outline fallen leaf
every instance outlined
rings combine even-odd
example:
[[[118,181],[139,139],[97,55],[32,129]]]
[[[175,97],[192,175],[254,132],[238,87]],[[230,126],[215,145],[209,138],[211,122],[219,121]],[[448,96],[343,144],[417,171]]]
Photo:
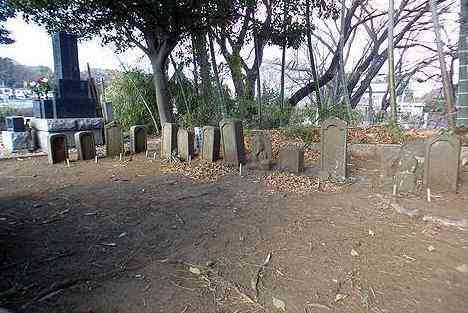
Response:
[[[359,253],[354,249],[351,250],[351,255],[354,257],[358,257],[359,255]]]
[[[435,247],[431,245],[430,246],[429,245],[427,249],[430,253],[431,252],[435,251]]]
[[[196,275],[200,275],[201,274],[201,270],[199,268],[195,267],[192,267],[192,265],[189,269],[190,272]]]
[[[337,294],[335,297],[335,302],[338,302],[344,300],[347,296],[348,295],[341,294]]]
[[[368,234],[370,235],[368,236],[374,237],[375,236],[375,232],[371,230],[369,230]]]
[[[285,302],[281,300],[274,297],[272,297],[273,306],[277,309],[284,311],[286,311],[286,306]]]
[[[457,267],[456,268],[457,271],[464,273],[468,273],[468,264],[463,264]]]

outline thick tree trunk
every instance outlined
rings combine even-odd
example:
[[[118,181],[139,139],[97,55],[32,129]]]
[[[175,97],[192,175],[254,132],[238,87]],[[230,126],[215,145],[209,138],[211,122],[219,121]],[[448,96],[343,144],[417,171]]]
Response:
[[[240,56],[238,52],[233,52],[233,54],[227,57],[226,56],[226,61],[229,67],[235,91],[237,97],[242,98],[245,96],[244,78],[245,78],[243,73],[242,72],[242,67],[240,61]]]
[[[460,8],[461,12],[460,17],[460,29],[459,48],[458,52],[459,56],[459,70],[458,93],[458,107],[456,123],[459,126],[464,126],[468,128],[468,43],[467,45],[468,37],[468,0],[461,0]]]
[[[201,94],[206,102],[210,98],[212,87],[211,89],[210,68],[208,53],[207,48],[206,32],[201,32],[195,35],[193,40],[195,47],[195,51],[196,61],[200,73],[201,83]]]
[[[306,26],[307,44],[309,56],[309,60],[311,68],[312,76],[316,85],[315,86],[316,98],[318,110],[320,112],[325,109],[326,104],[322,103],[322,99],[321,95],[320,86],[315,60],[314,52],[312,44],[312,39],[311,37],[312,29],[310,17],[310,0],[306,0]]]
[[[150,56],[150,60],[152,65],[153,73],[153,80],[155,88],[157,106],[161,125],[164,123],[173,122],[172,106],[170,102],[170,97],[169,93],[168,84],[167,74],[165,70],[165,66],[167,59],[167,55],[164,51],[160,51]]]
[[[224,98],[224,91],[223,89],[220,81],[218,68],[217,66],[216,55],[214,47],[213,38],[211,32],[208,33],[209,41],[209,48],[210,52],[212,69],[214,74],[218,95],[220,99],[219,100],[221,104],[220,109],[221,114],[222,112],[223,117],[227,117],[227,111]]]
[[[445,56],[443,50],[443,45],[440,32],[440,27],[439,18],[437,10],[437,5],[435,0],[430,0],[429,2],[431,7],[433,24],[434,29],[439,60],[442,78],[443,88],[447,114],[449,128],[454,129],[455,123],[453,112],[454,114],[453,107],[454,109],[453,100],[453,94],[451,90],[450,81],[445,60]]]

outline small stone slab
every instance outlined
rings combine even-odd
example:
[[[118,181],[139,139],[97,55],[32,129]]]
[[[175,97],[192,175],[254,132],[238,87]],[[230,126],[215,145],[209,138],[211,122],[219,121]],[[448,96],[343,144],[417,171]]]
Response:
[[[133,154],[141,153],[146,151],[147,149],[147,131],[145,126],[143,125],[135,125],[137,126],[132,126],[130,129],[130,152]]]
[[[220,128],[222,141],[224,161],[228,164],[237,166],[242,163],[243,165],[245,162],[245,154],[244,141],[242,121],[237,119],[225,119],[220,122]]]
[[[431,189],[432,192],[457,192],[458,186],[461,148],[461,140],[457,135],[443,134],[442,135],[431,138],[426,145],[425,165],[423,182],[425,187]]]
[[[272,160],[272,146],[270,137],[267,132],[263,131],[255,131],[254,134],[252,144],[252,154],[251,158],[253,162],[259,163],[263,160]]]
[[[177,147],[178,153],[180,160],[184,161],[188,161],[192,159],[193,159],[194,153],[194,133],[195,132],[184,129],[179,129],[177,135]]]
[[[220,133],[220,129],[216,127],[208,126],[203,127],[203,134],[202,157],[203,159],[209,162],[215,162],[219,159],[220,155],[220,144],[221,138]]]
[[[47,147],[48,159],[49,164],[53,164],[65,162],[68,158],[68,154],[67,135],[60,133],[56,133],[48,135],[48,143]]]
[[[93,132],[89,131],[80,131],[75,134],[75,143],[79,160],[91,160],[95,158],[96,156],[96,147]]]
[[[286,147],[282,147],[279,154],[280,160],[280,170],[295,173],[302,173],[304,170],[304,149],[299,147],[293,146]]]
[[[115,125],[110,125],[112,126],[106,126],[105,129],[105,138],[106,154],[108,157],[112,157],[119,156],[123,149],[122,134],[120,127]]]
[[[161,157],[162,159],[166,159],[170,158],[173,154],[177,154],[177,125],[174,123],[165,123],[162,125],[161,138]]]
[[[347,176],[347,124],[346,122],[335,117],[331,117],[322,123],[321,132],[321,170],[328,171],[333,179],[341,180],[345,180]]]

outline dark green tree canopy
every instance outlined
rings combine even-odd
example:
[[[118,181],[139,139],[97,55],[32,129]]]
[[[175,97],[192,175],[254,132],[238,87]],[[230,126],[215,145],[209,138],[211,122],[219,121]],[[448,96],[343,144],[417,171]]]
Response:
[[[14,12],[12,8],[5,3],[5,0],[0,0],[0,44],[10,44],[14,42],[14,41],[10,36],[10,32],[2,25],[7,19],[12,17],[14,16]]]
[[[118,50],[124,50],[129,47],[139,46],[144,42],[154,41],[156,47],[146,46],[145,49],[157,49],[158,42],[166,40],[178,41],[188,33],[201,28],[227,20],[233,15],[234,9],[232,0],[151,0],[129,1],[97,0],[45,0],[41,1],[27,0],[6,0],[10,7],[23,13],[26,20],[32,20],[37,23],[44,26],[51,32],[60,30],[75,34],[84,39],[88,39],[95,36],[102,36],[104,44],[115,43]]]

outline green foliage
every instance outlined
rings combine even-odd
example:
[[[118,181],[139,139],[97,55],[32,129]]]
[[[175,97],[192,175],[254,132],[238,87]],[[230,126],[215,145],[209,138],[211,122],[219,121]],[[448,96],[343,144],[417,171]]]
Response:
[[[11,44],[15,41],[10,37],[10,32],[2,25],[7,19],[12,17],[14,16],[14,12],[12,8],[4,3],[4,0],[0,0],[0,45],[5,44]]]
[[[136,69],[131,70],[117,74],[106,91],[106,96],[112,103],[116,119],[123,129],[128,129],[134,125],[146,125],[151,133],[155,131],[155,126],[145,105],[145,101],[156,117],[157,115],[157,109],[155,97],[154,86],[152,82],[152,76]],[[157,127],[160,128],[159,120],[157,120],[158,124]]]

